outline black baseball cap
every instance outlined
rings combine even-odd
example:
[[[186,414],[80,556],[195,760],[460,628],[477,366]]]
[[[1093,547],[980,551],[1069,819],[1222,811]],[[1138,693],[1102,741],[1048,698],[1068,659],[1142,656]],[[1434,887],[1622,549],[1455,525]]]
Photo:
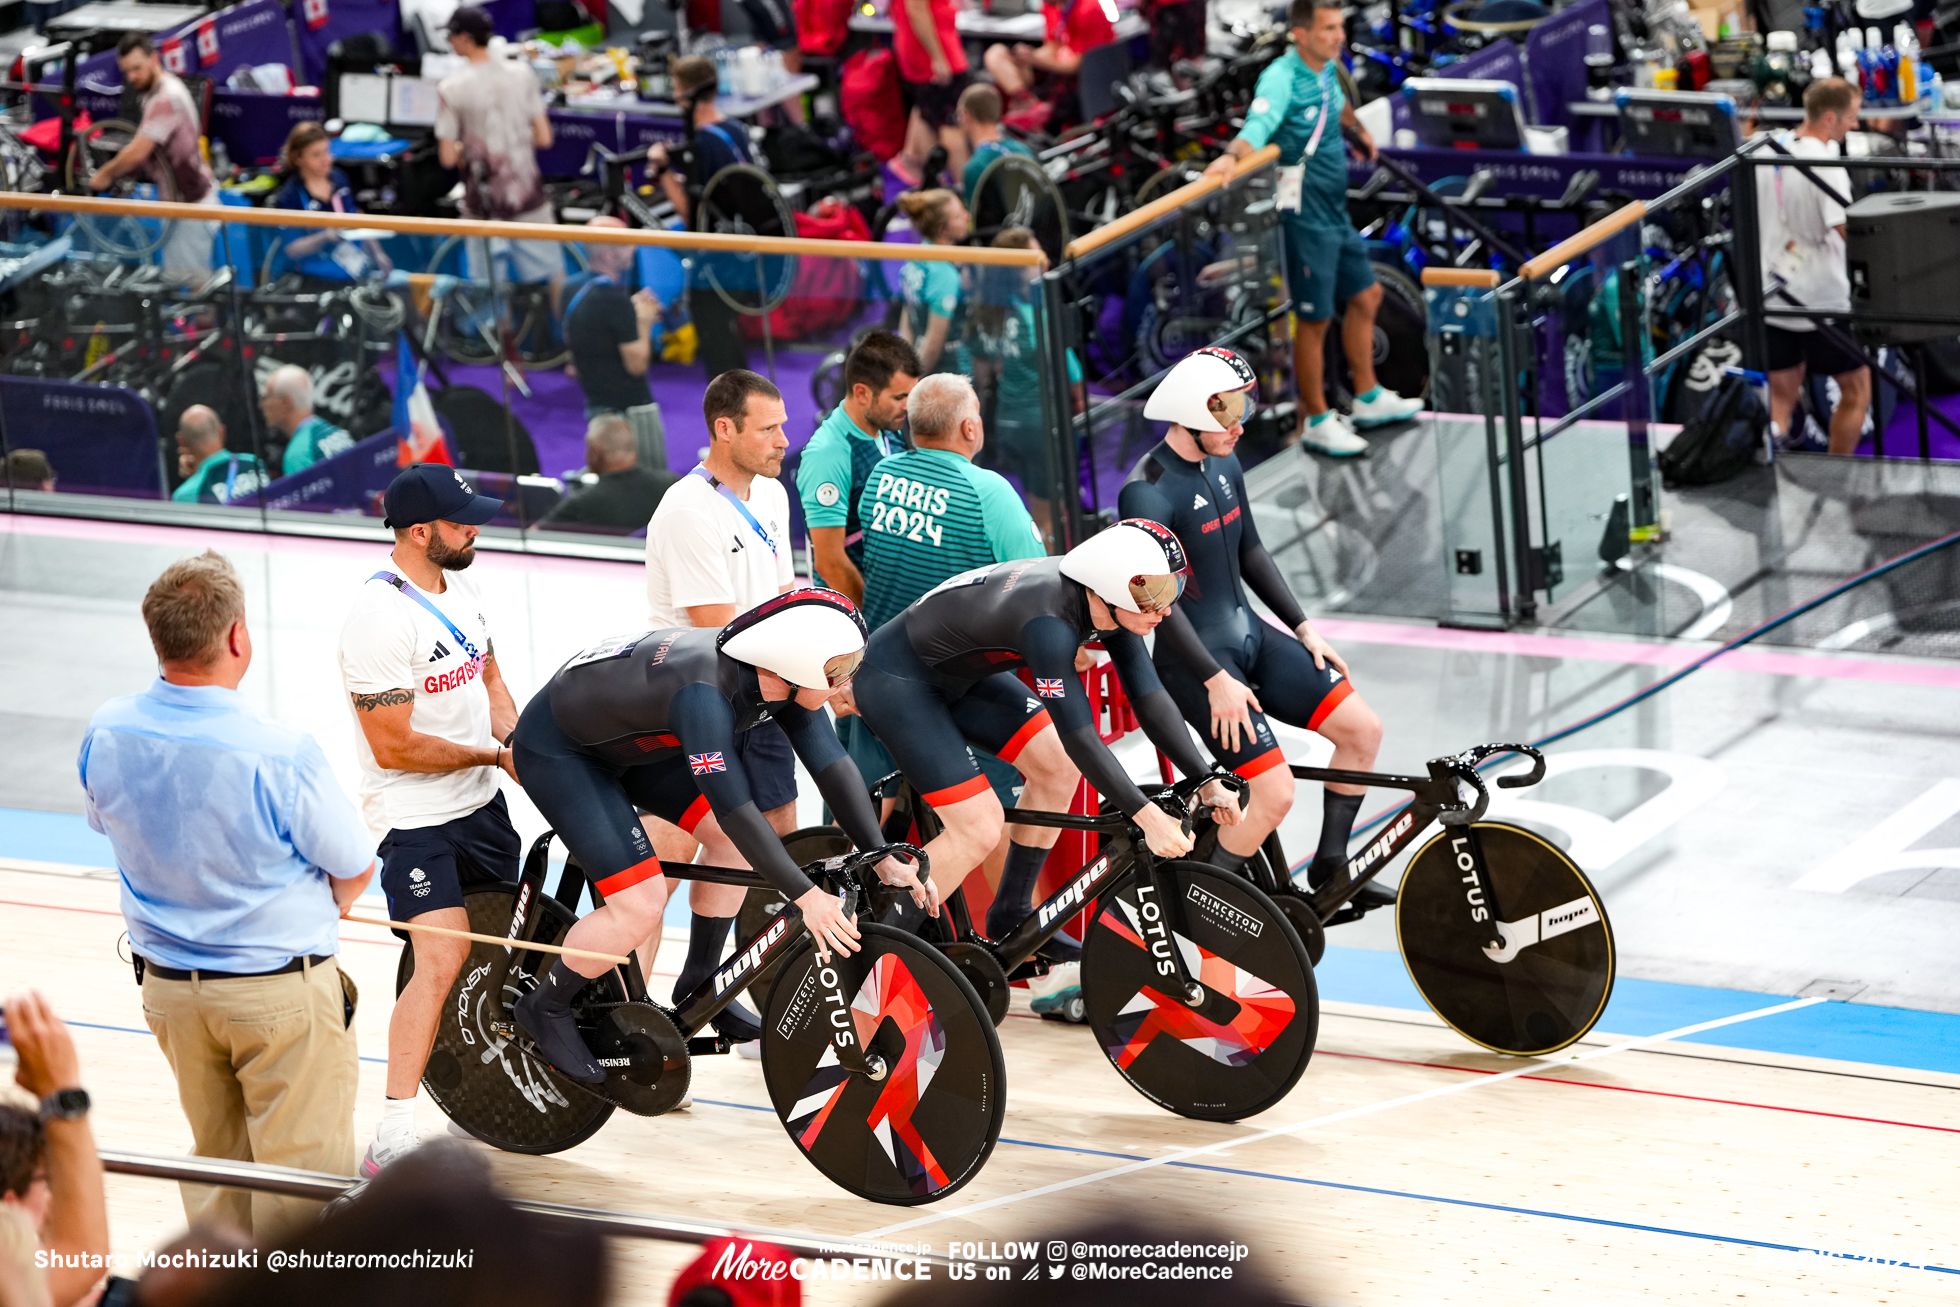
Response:
[[[488,46],[494,33],[494,21],[486,9],[474,5],[463,5],[455,10],[445,26],[448,33],[464,33],[482,46]]]
[[[443,464],[419,464],[400,472],[384,492],[385,526],[398,529],[439,520],[468,525],[481,525],[490,521],[504,501],[478,495],[454,468]]]

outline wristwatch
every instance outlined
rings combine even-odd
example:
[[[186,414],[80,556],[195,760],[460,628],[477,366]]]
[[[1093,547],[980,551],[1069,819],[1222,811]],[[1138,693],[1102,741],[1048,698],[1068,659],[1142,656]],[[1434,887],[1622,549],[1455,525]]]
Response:
[[[39,1115],[42,1122],[81,1120],[86,1116],[91,1106],[90,1096],[85,1089],[77,1087],[58,1089],[44,1097],[40,1102]]]

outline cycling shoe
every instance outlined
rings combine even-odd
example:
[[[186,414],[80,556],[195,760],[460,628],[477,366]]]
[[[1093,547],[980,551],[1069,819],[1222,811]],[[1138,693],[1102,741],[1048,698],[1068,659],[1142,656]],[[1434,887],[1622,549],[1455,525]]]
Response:
[[[534,1041],[545,1058],[558,1071],[579,1082],[594,1085],[603,1083],[607,1075],[584,1042],[569,1009],[552,1009],[545,991],[539,988],[520,998],[511,1010],[519,1028]]]
[[[758,1018],[737,1001],[714,1017],[712,1023],[718,1032],[733,1043],[739,1044],[759,1040],[762,1034]]]
[[[1063,964],[1055,967],[1045,976],[1030,980],[1031,1008],[1035,1014],[1044,1018],[1079,1024],[1086,1022],[1086,1010],[1079,981],[1079,965]]]
[[[1037,949],[1037,956],[1055,964],[1068,964],[1079,963],[1082,955],[1082,944],[1066,931],[1059,931]]]

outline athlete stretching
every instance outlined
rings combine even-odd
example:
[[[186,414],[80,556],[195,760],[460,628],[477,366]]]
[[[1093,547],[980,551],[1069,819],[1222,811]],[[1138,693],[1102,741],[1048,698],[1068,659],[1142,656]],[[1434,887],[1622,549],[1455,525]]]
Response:
[[[1120,512],[1160,523],[1189,544],[1192,576],[1182,600],[1159,629],[1153,657],[1163,683],[1187,720],[1209,739],[1213,755],[1251,784],[1245,821],[1220,830],[1213,864],[1236,873],[1291,810],[1296,785],[1264,715],[1320,734],[1335,746],[1331,767],[1358,770],[1372,769],[1382,736],[1381,721],[1355,691],[1343,660],[1313,629],[1262,542],[1250,516],[1240,464],[1233,455],[1256,378],[1249,364],[1228,349],[1207,348],[1186,357],[1167,374],[1146,404],[1145,417],[1172,423],[1163,442],[1143,457],[1120,492]],[[1366,787],[1330,784],[1325,789],[1323,824],[1308,880],[1316,889],[1345,865],[1349,838]],[[1244,590],[1249,586],[1285,626],[1283,632],[1252,611]],[[1370,883],[1356,898],[1362,907],[1379,905],[1393,896]]]
[[[1016,766],[1027,780],[1019,802],[1032,810],[1064,811],[1081,776],[1141,827],[1152,852],[1161,857],[1180,857],[1192,848],[1177,819],[1148,801],[1100,740],[1074,657],[1083,645],[1098,638],[1110,653],[1144,732],[1188,778],[1212,773],[1153,670],[1142,637],[1164,620],[1181,590],[1185,561],[1176,535],[1153,522],[1120,522],[1060,557],[999,563],[951,577],[874,632],[854,689],[858,711],[945,825],[927,846],[934,898],[943,898],[997,843],[1005,818],[1001,804],[973,757],[968,741]],[[1016,825],[985,931],[996,940],[1028,914],[1041,867],[1060,832],[1054,828]],[[1211,781],[1199,794],[1225,824],[1239,820],[1237,801],[1220,781]],[[1011,673],[1024,666],[1033,678],[1032,690]],[[1069,961],[1067,947],[1050,944],[1049,956]]]
[[[753,866],[798,908],[821,956],[857,951],[855,919],[844,917],[836,895],[817,889],[794,863],[757,807],[735,748],[736,735],[768,718],[778,722],[844,829],[862,849],[883,843],[864,781],[844,752],[822,707],[849,680],[864,654],[864,624],[850,601],[832,591],[807,589],[776,595],[721,629],[675,629],[609,639],[569,660],[524,709],[513,739],[514,762],[528,793],[606,901],[567,932],[566,946],[621,955],[657,930],[668,892],[667,879],[634,810],[635,804],[685,829],[702,843],[710,864]],[[577,1033],[571,1004],[588,979],[607,970],[604,962],[563,956],[515,1007],[516,1020],[560,1072],[592,1084],[605,1074]],[[677,1002],[709,977],[720,959],[691,956],[673,988]],[[877,869],[886,883],[909,886],[921,907],[930,905],[913,869],[887,857]],[[721,1033],[740,1042],[760,1035],[745,1019],[727,1009],[714,1020]]]

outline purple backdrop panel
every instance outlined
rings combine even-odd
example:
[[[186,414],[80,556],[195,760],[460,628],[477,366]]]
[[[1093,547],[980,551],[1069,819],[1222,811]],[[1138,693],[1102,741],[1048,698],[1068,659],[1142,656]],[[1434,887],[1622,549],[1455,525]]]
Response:
[[[613,152],[619,149],[623,114],[553,108],[548,110],[547,115],[552,127],[553,143],[549,148],[537,151],[538,164],[544,176],[552,178],[568,178],[580,175],[594,144]]]
[[[507,40],[517,40],[523,33],[537,29],[534,0],[485,0],[481,7],[488,11],[492,17],[496,34],[504,36]]]
[[[87,112],[93,122],[117,117],[119,110],[119,84],[103,86],[98,78],[78,83],[76,95],[78,111]],[[58,85],[41,84],[30,98],[31,115],[36,122],[58,116],[60,89]]]
[[[1643,199],[1653,198],[1681,183],[1694,170],[1706,165],[1692,160],[1674,160],[1598,154],[1534,155],[1510,151],[1469,151],[1399,148],[1385,151],[1429,184],[1448,176],[1462,176],[1472,169],[1488,169],[1496,173],[1496,194],[1557,198],[1563,194],[1573,174],[1584,168],[1599,171],[1601,191],[1621,191]],[[1371,164],[1350,160],[1350,182],[1358,186],[1374,172]]]
[[[685,142],[685,130],[679,116],[661,116],[634,114],[627,114],[622,117],[620,139],[622,152],[632,152],[657,143],[676,147]],[[636,186],[645,182],[643,165],[635,165],[630,171],[632,184]]]
[[[1584,61],[1586,32],[1593,24],[1612,24],[1606,0],[1581,0],[1531,29],[1526,42],[1525,63],[1529,71],[1528,95],[1534,124],[1576,127],[1566,105],[1585,98],[1587,76]]]
[[[269,509],[332,512],[368,512],[372,496],[384,490],[398,471],[398,439],[392,427],[361,440],[345,452],[270,482],[263,491],[264,506]]]
[[[223,142],[234,164],[267,165],[275,162],[291,129],[300,122],[321,120],[325,114],[320,96],[298,96],[246,90],[219,89],[214,92],[210,127],[212,135]]]
[[[0,375],[0,404],[8,449],[42,449],[56,472],[60,490],[148,498],[163,498],[155,417],[150,405],[132,390],[117,386],[73,383]]]
[[[398,52],[404,50],[405,38],[401,24],[399,0],[328,0],[326,22],[319,28],[309,28],[303,20],[295,25],[302,63],[300,74],[304,84],[319,86],[323,82],[328,47],[335,41],[363,32],[376,31],[382,32]]]
[[[1525,81],[1525,68],[1517,46],[1506,38],[1497,38],[1488,46],[1465,58],[1453,62],[1435,71],[1436,77],[1506,81],[1521,87]],[[1394,128],[1399,131],[1410,126],[1407,98],[1398,92],[1393,95],[1392,111]]]
[[[209,76],[221,83],[239,66],[278,63],[291,67],[294,49],[289,21],[282,0],[249,0],[216,15],[217,56],[205,63],[197,51],[196,22],[158,33],[152,39],[160,50],[165,39],[182,39],[187,72]],[[100,84],[118,87],[122,84],[113,48],[90,57],[78,67],[79,76],[92,77]]]

